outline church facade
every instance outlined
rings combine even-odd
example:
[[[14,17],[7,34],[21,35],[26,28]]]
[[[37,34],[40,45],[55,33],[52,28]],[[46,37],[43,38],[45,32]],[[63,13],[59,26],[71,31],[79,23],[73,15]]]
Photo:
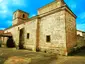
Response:
[[[46,5],[47,6],[44,6],[38,10],[38,15],[35,16],[31,18],[28,18],[29,14],[28,13],[21,10],[18,10],[14,12],[13,17],[13,23],[12,27],[9,28],[4,30],[4,33],[10,33],[12,36],[13,42],[15,43],[15,47],[19,48],[20,49],[26,49],[36,51],[42,51],[47,52],[52,51],[53,53],[53,51],[61,55],[66,55],[71,52],[71,49],[75,46],[77,42],[76,29],[76,16],[70,9],[63,0],[55,0],[55,1],[51,3]],[[4,45],[8,44],[7,43],[7,39],[8,41],[9,37],[4,37],[3,42]]]

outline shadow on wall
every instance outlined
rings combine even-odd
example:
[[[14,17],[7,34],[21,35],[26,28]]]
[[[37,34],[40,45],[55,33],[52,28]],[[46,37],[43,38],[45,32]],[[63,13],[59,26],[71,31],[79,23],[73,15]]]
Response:
[[[6,44],[6,46],[9,48],[14,48],[15,47],[15,43],[12,36],[10,38],[9,36]]]
[[[79,48],[77,47],[72,49],[72,52],[67,55],[70,56],[85,56],[85,46]]]

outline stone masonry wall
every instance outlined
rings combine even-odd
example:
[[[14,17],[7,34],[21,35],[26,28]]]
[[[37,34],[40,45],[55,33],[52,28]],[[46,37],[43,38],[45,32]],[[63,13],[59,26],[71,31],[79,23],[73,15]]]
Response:
[[[77,33],[76,30],[76,22],[74,21],[76,21],[74,17],[68,12],[66,10],[66,36],[67,44],[66,43],[67,47],[68,54],[71,50],[76,44],[77,35],[75,34]]]
[[[37,24],[37,19],[34,19],[30,21],[25,24],[25,42],[24,46],[26,49],[30,49],[35,51],[36,49],[36,36]],[[29,33],[29,39],[27,39],[27,33]]]
[[[85,47],[85,41],[83,36],[81,36],[77,35],[77,46],[78,48]]]
[[[17,46],[19,46],[19,33],[20,29],[24,28],[25,29],[24,32],[24,36],[23,36],[25,41],[24,42],[24,47],[27,49],[35,50],[36,44],[36,33],[37,25],[36,27],[37,23],[37,19],[32,20],[30,21],[17,26],[7,30],[5,30],[5,33],[10,32],[11,32],[16,45]],[[7,40],[6,36],[4,39],[4,43],[6,44]],[[27,39],[27,33],[29,33],[29,39]]]
[[[60,54],[65,55],[66,53],[65,54],[66,48],[66,39],[65,26],[65,11],[59,11],[61,12],[57,12],[48,16],[46,16],[42,18],[41,17],[40,26],[40,36],[39,41],[40,39],[39,44],[40,42],[39,46],[40,44],[40,48],[43,52],[44,51],[51,49],[56,49],[54,50]],[[46,42],[46,36],[49,35],[50,35],[51,39],[51,42]]]
[[[60,5],[62,4],[60,0],[59,2],[56,1],[53,2],[39,9],[38,12],[39,15],[50,11],[55,9],[62,6]]]
[[[85,47],[85,33],[82,31],[77,30],[77,46],[78,48]]]
[[[24,12],[17,10],[19,11],[16,11],[13,15],[13,25],[19,24],[23,22],[27,22],[26,21],[28,18],[28,14]],[[23,17],[24,14],[24,19]]]
[[[24,24],[20,24],[22,25],[16,26],[15,27],[5,30],[5,33],[10,32],[11,32],[11,33],[13,37],[13,39],[17,47],[19,44],[19,30],[23,28],[24,26]],[[4,43],[6,44],[7,40],[8,39],[4,39]],[[6,37],[5,36],[5,38],[6,38]]]

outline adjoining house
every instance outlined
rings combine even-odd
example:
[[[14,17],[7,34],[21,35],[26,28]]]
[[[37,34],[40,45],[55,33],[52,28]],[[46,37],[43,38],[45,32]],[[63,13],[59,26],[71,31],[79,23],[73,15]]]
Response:
[[[78,48],[85,47],[85,32],[83,31],[77,30],[77,46]]]
[[[61,55],[68,55],[68,53],[70,53],[72,48],[77,44],[76,23],[76,16],[66,4],[64,1],[65,0],[56,0],[44,6],[38,10],[38,15],[35,16],[31,18],[27,18],[29,17],[29,13],[25,12],[21,10],[18,10],[14,12],[13,17],[13,23],[12,27],[9,28],[4,30],[5,37],[4,35],[3,40],[3,45],[4,43],[3,47],[5,46],[10,47],[10,43],[9,46],[7,44],[8,40],[11,41],[11,45],[13,43],[15,43],[15,47],[19,49],[27,49],[35,51],[40,51],[49,52],[50,50],[55,52]],[[7,36],[7,33],[10,33],[10,35]],[[11,35],[11,38],[10,36]]]

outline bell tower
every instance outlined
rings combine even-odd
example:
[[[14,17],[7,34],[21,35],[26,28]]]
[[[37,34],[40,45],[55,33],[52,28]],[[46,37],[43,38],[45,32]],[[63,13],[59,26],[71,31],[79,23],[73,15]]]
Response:
[[[14,12],[13,17],[13,25],[20,24],[27,21],[25,20],[28,20],[28,16],[29,14],[28,13],[21,10],[18,10]]]

